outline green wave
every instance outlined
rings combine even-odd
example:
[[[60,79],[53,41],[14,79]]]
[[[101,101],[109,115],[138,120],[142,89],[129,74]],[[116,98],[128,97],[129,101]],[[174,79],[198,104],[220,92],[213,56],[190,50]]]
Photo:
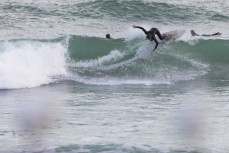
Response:
[[[71,58],[77,60],[86,60],[95,59],[103,56],[109,54],[113,50],[118,50],[122,52],[131,53],[135,52],[140,47],[145,45],[149,41],[141,40],[136,40],[129,42],[125,41],[125,39],[109,39],[93,37],[72,36],[69,40],[68,49]],[[178,53],[181,55],[187,54],[192,56],[204,62],[213,63],[229,63],[229,41],[227,40],[213,39],[215,40],[204,40],[198,39],[200,40],[181,41],[176,42],[165,45],[159,45],[159,53],[165,51]],[[152,42],[152,47],[154,45]]]
[[[0,54],[4,58],[1,49],[8,48],[12,51],[7,55],[17,54],[19,48],[21,53],[25,47],[28,52],[28,56],[32,58],[36,55],[36,49],[42,51],[43,47],[53,52],[49,46],[54,46],[50,44],[53,44],[63,52],[63,46],[66,51],[65,57],[66,61],[61,65],[66,65],[69,75],[66,79],[84,83],[87,84],[111,85],[124,84],[145,84],[149,85],[154,84],[170,84],[179,81],[192,80],[201,77],[218,79],[221,78],[229,78],[228,66],[229,60],[229,45],[228,40],[201,40],[179,41],[163,45],[161,43],[156,52],[151,52],[155,44],[143,39],[135,39],[131,41],[127,41],[124,39],[110,39],[91,37],[76,36],[72,35],[72,36],[63,37],[50,40],[18,40],[4,41],[0,42]],[[47,51],[39,56],[52,59],[55,58]],[[29,50],[32,46],[33,51],[31,55]],[[10,48],[13,44],[13,50]],[[7,53],[6,49],[3,51]],[[4,61],[8,63],[10,61]]]
[[[172,45],[174,49],[178,49],[182,51],[184,53],[188,53],[192,55],[192,56],[201,60],[202,61],[212,64],[212,65],[215,64],[219,63],[224,64],[228,64],[229,62],[229,41],[227,40],[221,40],[217,39],[219,40],[199,40],[193,44],[190,45],[190,43],[182,42],[171,44]]]
[[[140,80],[169,81],[190,80],[204,75],[216,70],[220,66],[227,66],[229,61],[229,49],[228,40],[191,40],[187,42],[181,41],[176,42],[165,45],[159,45],[159,47],[156,54],[151,52],[155,44],[147,41],[138,39],[128,42],[123,39],[113,40],[109,40],[101,38],[91,37],[83,37],[73,36],[69,42],[69,52],[70,58],[74,61],[70,66],[71,71],[83,78],[104,78],[102,77],[125,79],[130,78]]]
[[[107,54],[112,50],[116,49],[121,50],[124,48],[125,48],[124,39],[114,39],[116,40],[102,38],[90,37],[75,36],[71,36],[68,43],[68,49],[70,57],[75,60],[86,60],[95,59],[99,57],[103,56]]]

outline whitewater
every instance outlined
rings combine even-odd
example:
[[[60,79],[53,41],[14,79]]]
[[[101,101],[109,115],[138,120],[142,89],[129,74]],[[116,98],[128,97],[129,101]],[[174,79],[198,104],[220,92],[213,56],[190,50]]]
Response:
[[[64,152],[107,153],[176,153],[180,152],[189,153],[223,153],[228,152],[229,132],[227,126],[229,122],[228,118],[229,84],[229,32],[228,28],[229,20],[229,2],[221,0],[192,0],[188,1],[148,0],[68,0],[64,1],[60,0],[21,0],[2,0],[0,4],[0,122],[0,152],[7,153],[31,153],[35,152],[48,153]],[[184,35],[176,41],[166,44],[159,44],[158,48],[155,53],[152,50],[156,44],[145,39],[144,33],[138,29],[133,29],[131,25],[139,25],[148,30],[153,27],[157,28],[163,33],[174,30],[185,30]],[[192,37],[190,31],[194,30],[200,35],[221,32],[222,36],[198,37]],[[112,39],[104,38],[109,33]]]

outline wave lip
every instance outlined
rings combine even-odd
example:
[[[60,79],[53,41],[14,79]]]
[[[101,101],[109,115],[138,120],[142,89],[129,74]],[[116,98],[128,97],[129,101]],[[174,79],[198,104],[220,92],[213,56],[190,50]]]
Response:
[[[50,82],[54,81],[53,77],[60,75],[66,75],[66,63],[65,59],[66,49],[59,43],[55,43],[32,41],[28,41],[20,41],[12,42],[14,41],[6,42],[1,42],[0,45],[0,89],[26,88],[31,88],[50,83]]]

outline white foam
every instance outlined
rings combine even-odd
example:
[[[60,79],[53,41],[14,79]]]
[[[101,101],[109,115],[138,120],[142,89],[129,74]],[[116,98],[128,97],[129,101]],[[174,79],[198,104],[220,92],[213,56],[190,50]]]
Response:
[[[101,66],[106,63],[108,62],[115,61],[119,60],[120,59],[124,56],[124,53],[121,53],[121,52],[117,50],[114,50],[109,53],[109,54],[102,57],[100,57],[96,59],[92,60],[80,61],[71,65],[73,67],[94,67]]]
[[[52,82],[52,77],[56,75],[63,75],[67,73],[66,70],[65,55],[66,49],[62,45],[58,43],[54,43],[34,42],[22,41],[24,42],[6,42],[1,44],[0,59],[0,89],[23,88],[28,88],[35,87]]]
[[[173,83],[167,80],[159,79],[158,80],[154,79],[154,80],[138,78],[140,79],[134,79],[128,78],[130,79],[120,78],[114,78],[110,77],[106,78],[107,77],[99,78],[83,78],[76,75],[73,76],[68,79],[72,80],[86,84],[97,85],[107,85],[111,86],[122,85],[147,85],[164,84],[171,84]]]
[[[131,41],[137,38],[144,38],[145,36],[144,32],[140,29],[136,28],[135,29],[133,28],[129,28],[127,32],[127,37],[124,39],[127,41]]]

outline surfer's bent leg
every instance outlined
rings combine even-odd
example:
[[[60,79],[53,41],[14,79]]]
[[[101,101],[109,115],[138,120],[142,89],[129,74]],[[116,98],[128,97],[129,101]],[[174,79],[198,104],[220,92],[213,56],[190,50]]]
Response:
[[[159,31],[158,29],[155,33],[156,35],[157,33],[157,36],[161,39],[159,40],[163,40],[165,37],[164,35],[163,37]]]

